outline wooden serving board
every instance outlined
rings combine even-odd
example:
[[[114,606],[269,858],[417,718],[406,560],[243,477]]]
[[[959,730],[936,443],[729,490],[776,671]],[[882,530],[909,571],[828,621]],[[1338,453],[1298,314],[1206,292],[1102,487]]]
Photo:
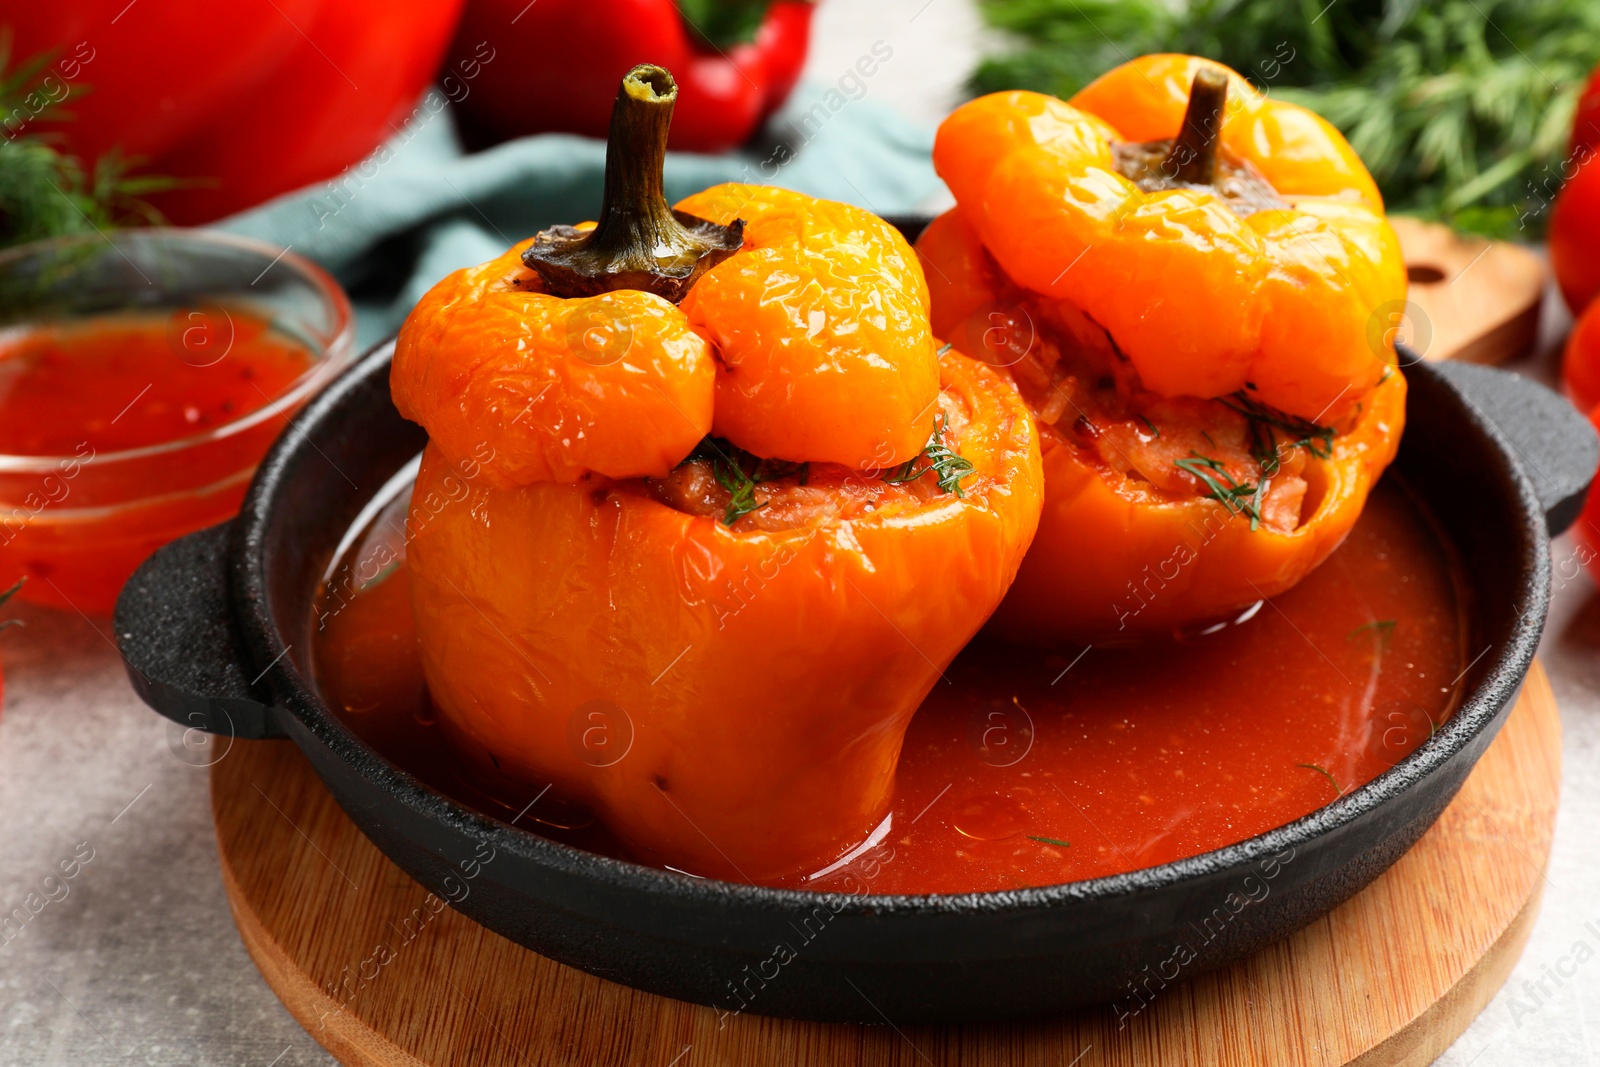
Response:
[[[1400,216],[1389,217],[1400,239],[1410,281],[1404,321],[1392,323],[1399,328],[1399,337],[1429,360],[1455,359],[1483,363],[1497,363],[1529,351],[1537,338],[1547,270],[1539,256],[1523,246],[1460,234],[1443,225]]]
[[[1133,1065],[1419,1065],[1429,1063],[1457,1037],[1503,983],[1525,944],[1537,908],[1553,831],[1560,774],[1560,723],[1544,671],[1536,662],[1508,723],[1449,808],[1418,845],[1364,892],[1301,932],[1245,961],[1172,988],[1121,1031],[1108,1009],[1084,1010],[1059,1019],[1014,1024],[910,1028],[809,1024],[744,1015],[719,1021],[714,1011],[636,991],[554,963],[488,931],[440,903],[383,856],[343,814],[293,744],[237,741],[212,770],[212,796],[224,881],[243,941],[271,987],[314,1037],[345,1064],[631,1067],[789,1065],[1129,1067]],[[428,917],[407,939],[399,924],[416,914]]]

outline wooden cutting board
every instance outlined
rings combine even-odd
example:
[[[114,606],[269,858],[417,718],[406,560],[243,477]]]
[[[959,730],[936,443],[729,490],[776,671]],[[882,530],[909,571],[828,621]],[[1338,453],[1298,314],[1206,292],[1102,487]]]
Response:
[[[1544,671],[1536,662],[1509,721],[1440,820],[1410,852],[1366,890],[1316,923],[1249,959],[1168,990],[1123,1030],[1108,1009],[1084,1010],[1059,1019],[1001,1025],[908,1028],[812,1024],[745,1016],[718,1021],[715,1011],[618,986],[539,957],[450,910],[386,859],[343,814],[292,743],[237,741],[212,769],[212,797],[224,882],[242,939],[270,986],[317,1041],[347,1065],[662,1067],[830,1065],[888,1067],[1125,1067],[1180,1064],[1202,1067],[1379,1067],[1428,1064],[1459,1035],[1502,985],[1526,942],[1537,907],[1554,826],[1560,775],[1560,723]],[[407,939],[398,924],[415,913],[431,917]]]
[[[1429,360],[1455,359],[1493,364],[1528,352],[1536,341],[1547,274],[1543,260],[1527,247],[1458,234],[1445,226],[1397,215],[1389,218],[1401,241],[1410,285],[1402,322],[1393,322],[1403,340]]]

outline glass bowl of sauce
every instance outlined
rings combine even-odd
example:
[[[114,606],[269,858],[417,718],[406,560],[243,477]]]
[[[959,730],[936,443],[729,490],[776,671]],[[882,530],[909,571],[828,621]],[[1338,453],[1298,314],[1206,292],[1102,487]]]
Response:
[[[109,613],[124,582],[153,550],[182,535],[226,520],[235,514],[257,464],[296,410],[349,362],[355,345],[350,302],[334,280],[311,262],[268,244],[215,232],[154,229],[47,240],[0,252],[0,589],[26,577],[21,598],[94,615]]]

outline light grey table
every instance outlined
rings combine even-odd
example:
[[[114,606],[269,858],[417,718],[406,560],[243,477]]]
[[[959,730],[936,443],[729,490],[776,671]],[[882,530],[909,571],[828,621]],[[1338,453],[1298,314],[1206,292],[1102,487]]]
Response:
[[[0,1065],[215,1065],[269,1067],[329,1063],[329,1058],[286,1012],[255,971],[233,928],[218,873],[205,773],[183,747],[181,733],[141,705],[126,682],[107,621],[24,608],[25,628],[0,634],[7,693],[0,724],[0,915],[25,905],[31,893],[53,898],[9,940],[0,932]],[[1600,1067],[1600,857],[1594,845],[1600,821],[1600,597],[1585,575],[1560,584],[1542,653],[1563,710],[1565,766],[1562,808],[1541,917],[1510,984],[1439,1063],[1448,1066]],[[808,77],[833,82],[876,40],[896,49],[868,92],[925,122],[934,123],[958,97],[960,84],[984,38],[969,0],[830,0],[822,6]],[[1562,971],[1570,973],[1536,997],[1523,986]],[[1523,369],[1546,378],[1553,361],[1548,351]],[[71,880],[45,880],[92,851]],[[1570,538],[1554,548],[1559,571],[1573,559]],[[711,1046],[677,1067],[720,1062]],[[1548,332],[1556,336],[1565,326],[1554,311]]]

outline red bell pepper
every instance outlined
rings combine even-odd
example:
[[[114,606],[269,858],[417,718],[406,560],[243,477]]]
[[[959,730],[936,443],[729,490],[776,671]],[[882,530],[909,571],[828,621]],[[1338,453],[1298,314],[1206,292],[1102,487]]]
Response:
[[[90,164],[110,148],[144,158],[146,171],[189,180],[180,191],[150,198],[177,223],[206,222],[311,182],[332,178],[398,132],[434,76],[463,0],[231,0],[224,4],[184,0],[77,0],[71,3],[12,4],[0,18],[13,32],[13,55],[54,54],[60,86],[52,95],[71,120],[50,127],[66,150]]]
[[[497,62],[485,68],[458,107],[474,136],[496,140],[543,132],[565,132],[605,137],[616,85],[627,71],[639,63],[653,63],[674,71],[679,93],[668,147],[695,152],[720,152],[744,143],[788,96],[800,74],[809,41],[812,5],[808,0],[702,2],[682,5],[664,0],[469,0],[451,56],[469,56],[480,42],[488,41],[498,50]],[[699,34],[679,7],[697,10],[710,37]],[[707,9],[734,17],[713,21],[705,16]],[[731,23],[731,37],[718,31]]]

